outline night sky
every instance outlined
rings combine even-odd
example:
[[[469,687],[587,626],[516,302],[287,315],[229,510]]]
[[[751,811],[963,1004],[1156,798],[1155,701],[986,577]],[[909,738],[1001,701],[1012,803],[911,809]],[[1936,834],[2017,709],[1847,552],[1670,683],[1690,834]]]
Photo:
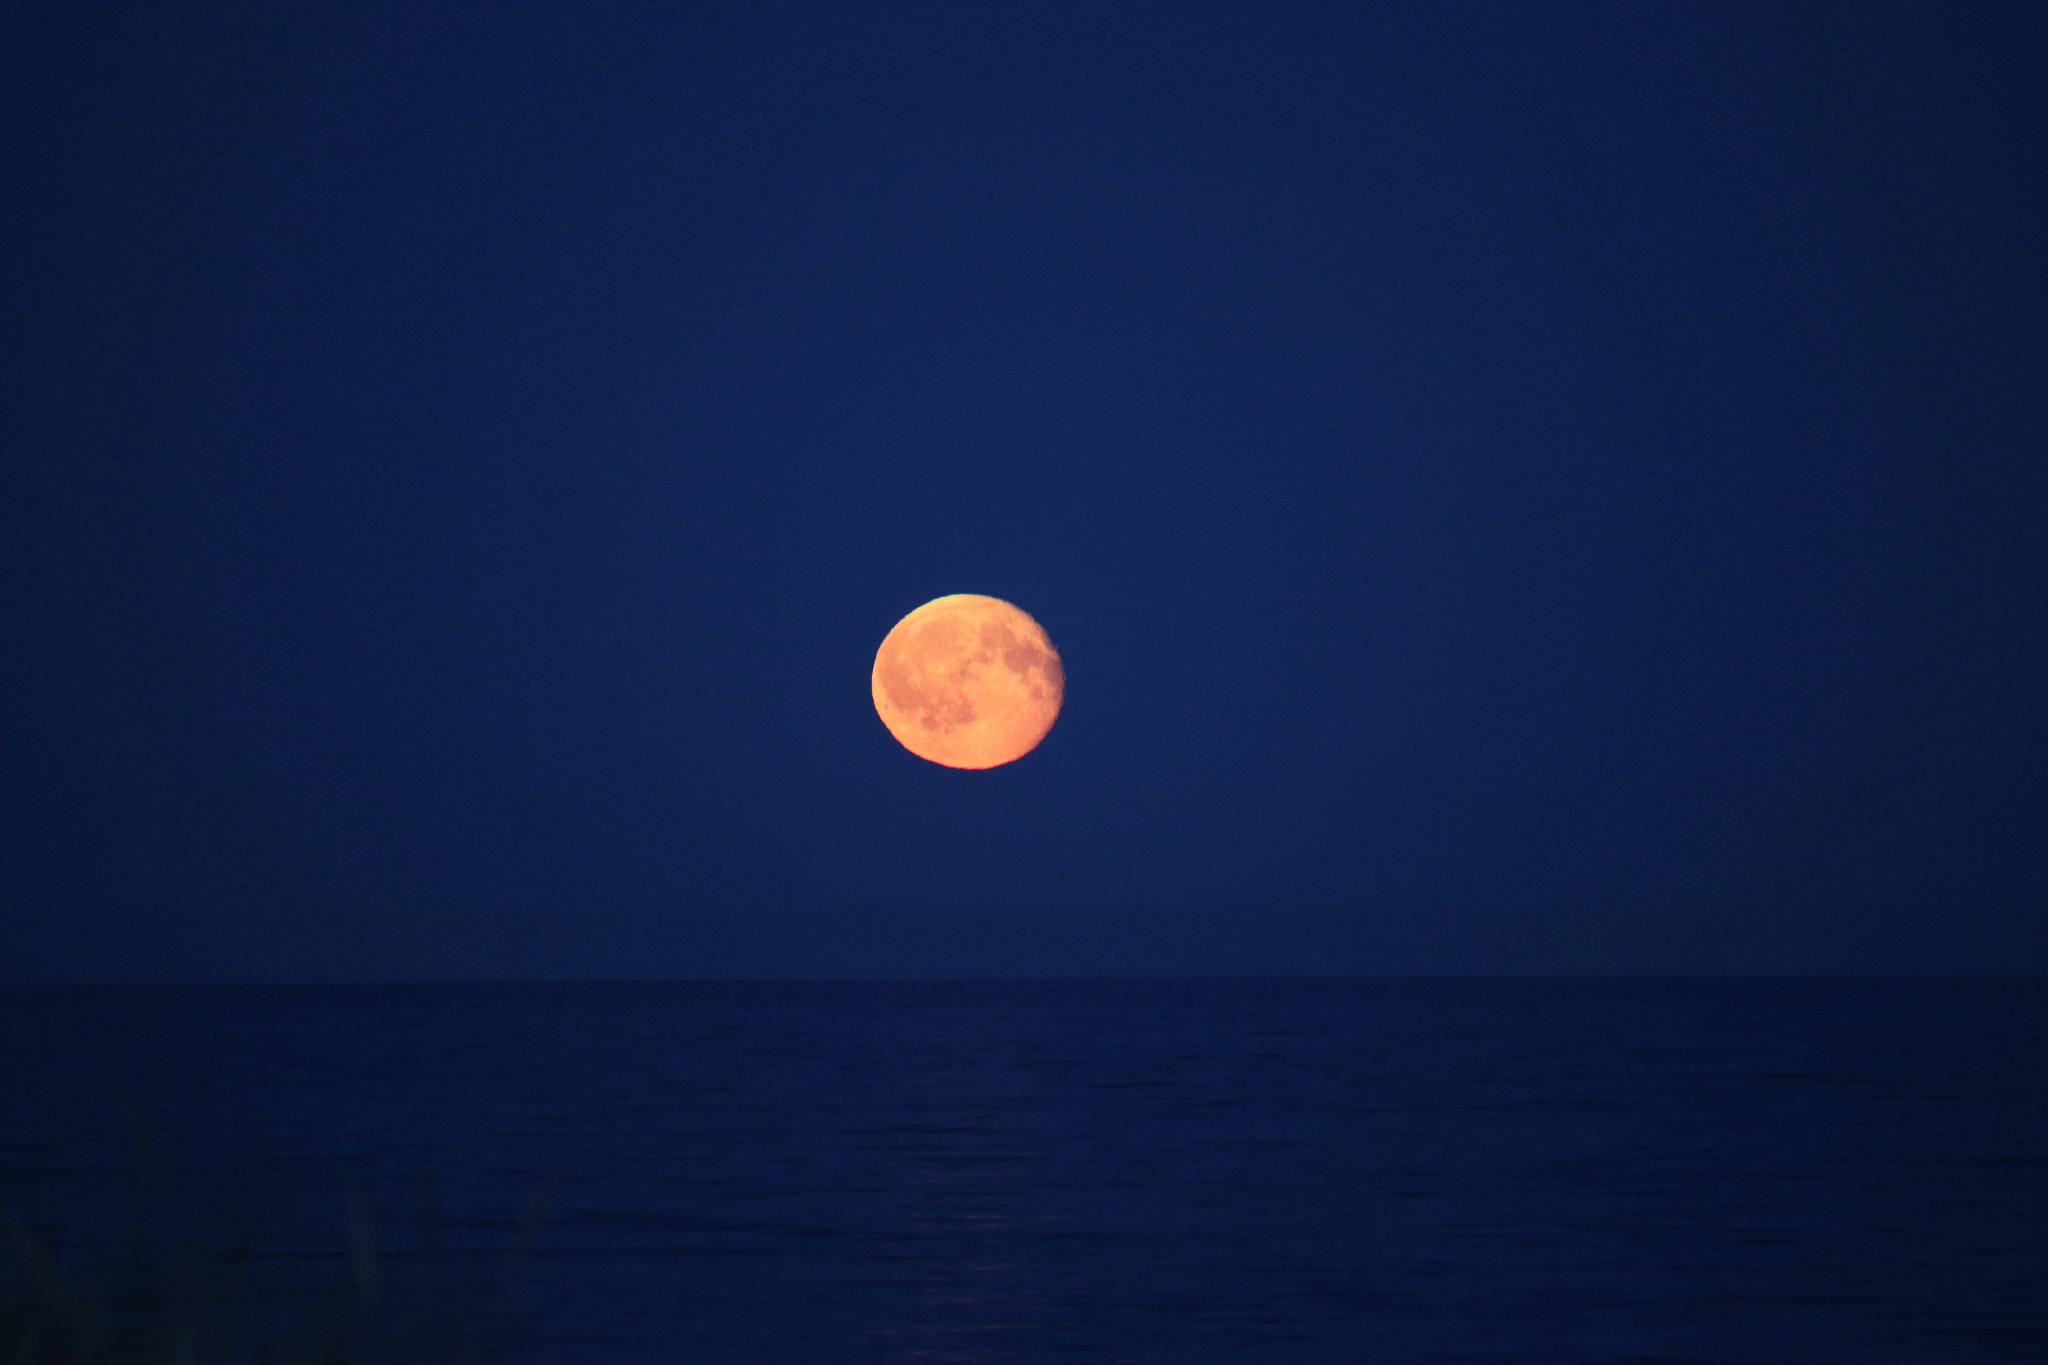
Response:
[[[805,976],[2048,971],[2048,10],[2036,4],[712,4],[14,0],[0,24],[0,981],[288,981]],[[961,591],[1012,600],[1042,622],[1066,661],[1067,709],[1037,752],[988,773],[934,767],[894,743],[869,702],[869,665],[889,626],[923,601]]]

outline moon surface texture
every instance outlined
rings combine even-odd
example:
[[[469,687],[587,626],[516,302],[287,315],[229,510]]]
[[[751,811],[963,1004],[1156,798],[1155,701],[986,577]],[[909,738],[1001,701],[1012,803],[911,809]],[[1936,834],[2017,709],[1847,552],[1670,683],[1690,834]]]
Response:
[[[899,621],[883,641],[873,665],[872,694],[877,712],[893,736],[909,751],[936,764],[963,769],[987,769],[1017,760],[1037,746],[1054,723],[1063,701],[1064,675],[1059,656],[1043,629],[1030,615],[1000,598],[958,593],[927,602]]]

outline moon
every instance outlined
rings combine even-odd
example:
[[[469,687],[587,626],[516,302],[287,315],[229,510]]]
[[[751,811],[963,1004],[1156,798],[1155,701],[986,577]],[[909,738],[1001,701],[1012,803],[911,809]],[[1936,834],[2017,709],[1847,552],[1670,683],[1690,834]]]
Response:
[[[1063,701],[1064,675],[1060,657],[1043,629],[1030,615],[1004,600],[975,594],[954,594],[930,601],[908,614],[891,629],[878,650],[872,672],[872,699],[882,722],[907,750],[933,763],[960,769],[988,769],[1015,761],[1035,748],[1054,724]]]

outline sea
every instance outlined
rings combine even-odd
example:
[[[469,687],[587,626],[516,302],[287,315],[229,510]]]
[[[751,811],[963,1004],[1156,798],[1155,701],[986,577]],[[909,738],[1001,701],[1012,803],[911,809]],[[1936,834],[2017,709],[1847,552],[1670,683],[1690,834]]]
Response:
[[[394,1315],[458,1301],[482,1358],[516,1363],[802,1365],[806,1362],[1401,1363],[1677,1362],[1842,1365],[2048,1361],[2048,980],[1994,979],[1438,979],[829,981],[367,986],[11,988],[0,992],[0,1196],[15,1247],[41,1248],[81,1295],[144,1210],[166,1248],[234,1223],[244,1257]]]

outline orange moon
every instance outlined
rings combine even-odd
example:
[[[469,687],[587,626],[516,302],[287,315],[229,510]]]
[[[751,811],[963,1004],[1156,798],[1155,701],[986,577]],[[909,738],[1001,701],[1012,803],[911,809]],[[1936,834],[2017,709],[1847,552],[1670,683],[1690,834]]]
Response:
[[[1030,615],[1000,598],[958,593],[927,602],[896,623],[882,643],[872,669],[872,695],[877,712],[893,736],[912,753],[937,764],[960,769],[987,769],[1014,761],[1034,749],[1055,722],[1063,700],[1064,674],[1059,656],[1043,629]]]

